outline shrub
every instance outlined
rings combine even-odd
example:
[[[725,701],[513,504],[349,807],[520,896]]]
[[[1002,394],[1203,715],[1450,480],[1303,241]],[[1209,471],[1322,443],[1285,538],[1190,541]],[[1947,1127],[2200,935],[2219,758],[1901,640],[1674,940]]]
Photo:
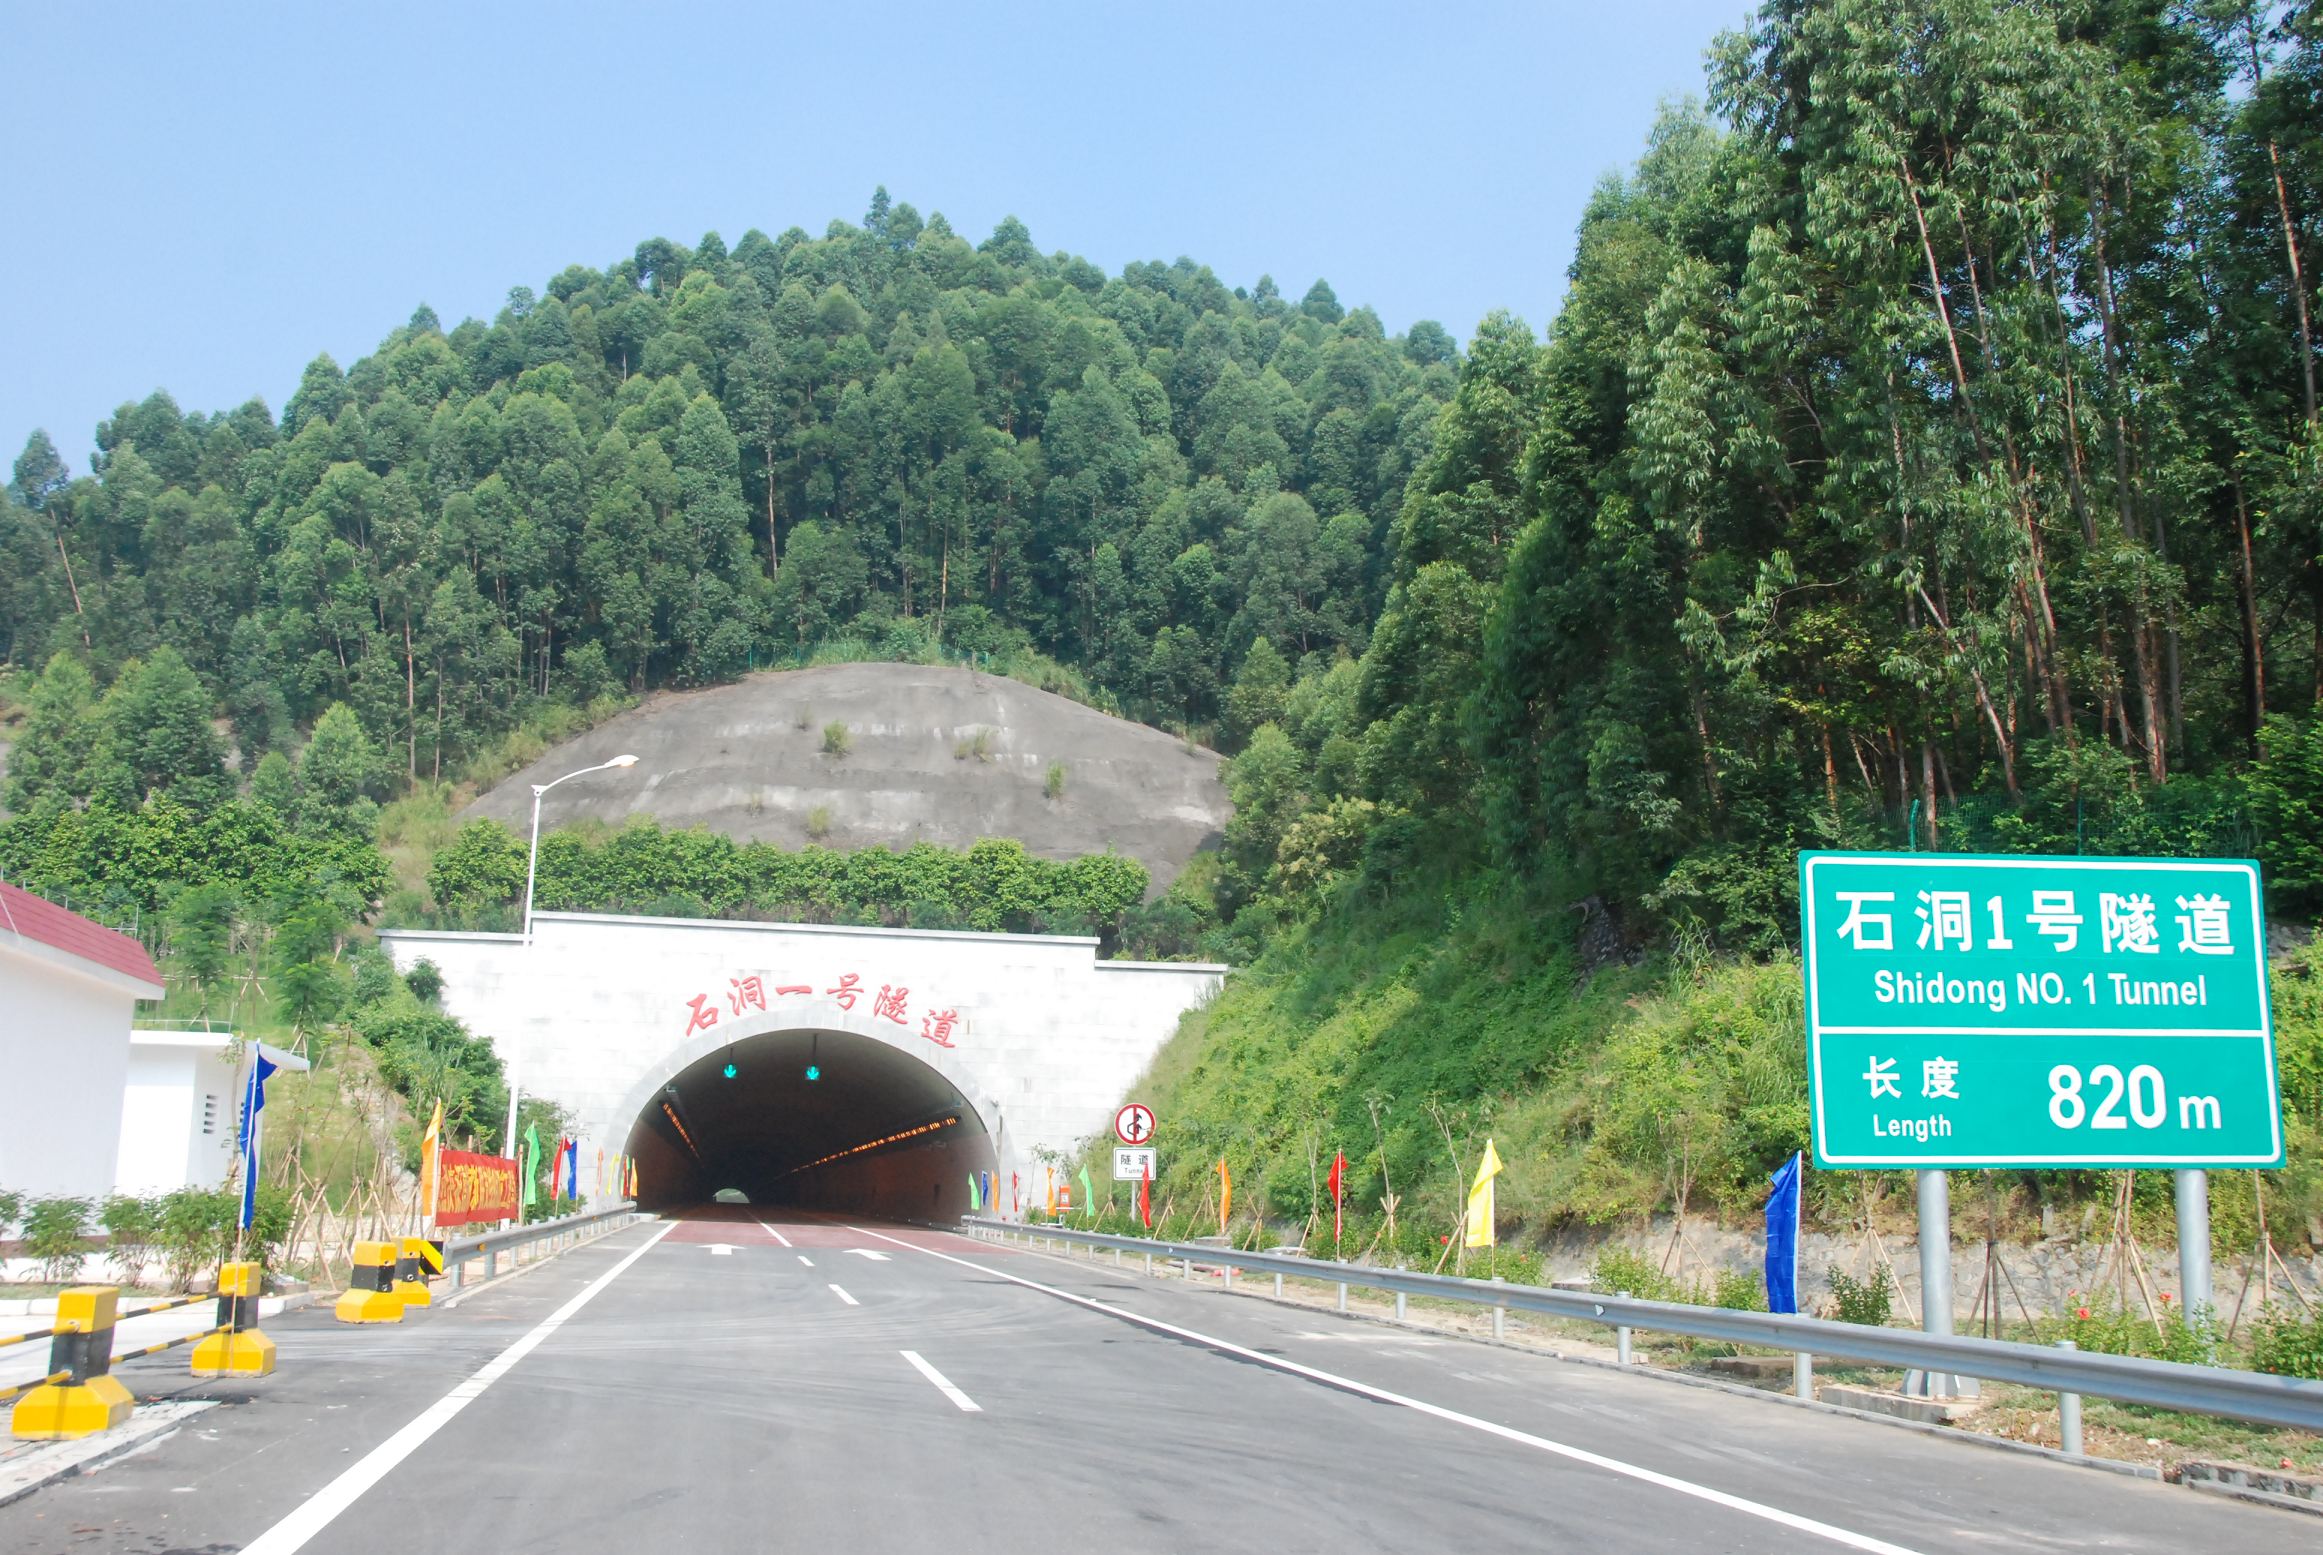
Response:
[[[819,842],[829,838],[832,828],[831,812],[828,806],[817,806],[810,809],[805,819],[805,834],[812,840]]]
[[[121,1282],[126,1285],[138,1284],[151,1253],[158,1217],[158,1204],[154,1199],[115,1194],[105,1200],[99,1212],[100,1222],[107,1233],[110,1253]]]
[[[1059,800],[1063,797],[1066,787],[1066,769],[1063,763],[1051,763],[1047,769],[1044,784],[1044,796],[1051,802]]]
[[[1873,1269],[1866,1279],[1858,1281],[1834,1265],[1827,1273],[1827,1280],[1833,1296],[1838,1320],[1865,1326],[1885,1326],[1889,1321],[1893,1289],[1887,1270],[1883,1267]]]
[[[22,1236],[23,1250],[42,1265],[42,1280],[52,1283],[68,1282],[77,1276],[89,1252],[85,1229],[92,1207],[87,1199],[67,1197],[46,1197],[33,1200],[23,1213]]]
[[[172,1191],[160,1200],[156,1239],[166,1262],[172,1290],[190,1290],[195,1276],[222,1261],[231,1241],[239,1210],[238,1196],[223,1189],[203,1189],[188,1187]]]
[[[1596,1291],[1612,1294],[1626,1294],[1637,1299],[1670,1302],[1683,1300],[1685,1294],[1673,1280],[1643,1255],[1615,1243],[1600,1248],[1590,1267],[1590,1281]]]
[[[988,728],[978,728],[968,737],[956,742],[954,750],[955,760],[966,760],[972,757],[979,762],[989,762],[994,744],[994,731]]]
[[[1767,1303],[1762,1277],[1757,1271],[1734,1271],[1721,1269],[1715,1274],[1713,1304],[1722,1309],[1742,1311],[1767,1311]]]
[[[2255,1369],[2287,1376],[2323,1380],[2323,1313],[2310,1311],[2302,1315],[2288,1310],[2280,1311],[2270,1306],[2266,1309],[2253,1333],[2251,1360]]]
[[[824,725],[821,748],[824,754],[837,758],[844,758],[851,749],[851,733],[848,725],[842,721],[834,721]]]
[[[430,959],[420,959],[403,978],[406,986],[415,998],[424,1004],[434,1005],[439,998],[443,987],[443,979],[440,970]]]
[[[23,1211],[25,1197],[20,1191],[0,1189],[0,1231],[4,1231],[18,1220]]]

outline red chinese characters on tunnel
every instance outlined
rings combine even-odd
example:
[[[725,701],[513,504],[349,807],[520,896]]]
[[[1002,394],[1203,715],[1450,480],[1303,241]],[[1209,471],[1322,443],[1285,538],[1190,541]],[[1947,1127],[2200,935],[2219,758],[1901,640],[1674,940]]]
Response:
[[[685,1013],[684,1037],[717,1026],[724,1017],[740,1018],[748,1012],[768,1012],[786,1003],[815,999],[818,989],[810,982],[781,982],[768,973],[738,971],[727,977],[724,993],[697,992],[680,1001]],[[911,991],[907,984],[878,982],[875,993],[860,972],[845,972],[819,993],[851,1014],[859,1000],[869,998],[871,1016],[914,1031]],[[936,1046],[955,1049],[966,1024],[957,1007],[920,1009],[916,1035]]]

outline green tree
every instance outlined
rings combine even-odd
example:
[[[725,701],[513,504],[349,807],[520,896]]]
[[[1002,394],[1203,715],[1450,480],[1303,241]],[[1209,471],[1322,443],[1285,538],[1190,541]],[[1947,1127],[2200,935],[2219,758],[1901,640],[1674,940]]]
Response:
[[[26,721],[8,753],[5,798],[8,808],[19,813],[46,804],[63,804],[88,795],[93,785],[91,767],[99,730],[92,714],[97,699],[94,681],[84,663],[69,653],[54,654],[28,696]]]

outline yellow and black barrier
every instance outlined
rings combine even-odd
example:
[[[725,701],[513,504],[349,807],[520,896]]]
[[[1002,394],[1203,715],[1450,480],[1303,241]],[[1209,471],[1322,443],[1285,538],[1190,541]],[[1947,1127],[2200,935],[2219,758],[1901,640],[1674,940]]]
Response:
[[[71,1287],[60,1294],[51,1345],[49,1377],[26,1391],[11,1410],[10,1429],[16,1437],[34,1439],[79,1438],[127,1421],[134,1403],[127,1389],[109,1374],[119,1295],[118,1286]]]
[[[402,1321],[406,1302],[396,1291],[398,1248],[392,1241],[365,1241],[354,1244],[349,1287],[339,1296],[333,1312],[339,1321],[351,1323],[385,1323]]]
[[[275,1370],[276,1343],[256,1327],[263,1280],[262,1264],[253,1261],[222,1264],[217,1283],[217,1328],[200,1340],[193,1352],[190,1370],[197,1377],[232,1375],[265,1376]]]
[[[398,1241],[393,1291],[407,1306],[432,1307],[431,1277],[443,1273],[443,1243],[419,1236],[404,1236]]]

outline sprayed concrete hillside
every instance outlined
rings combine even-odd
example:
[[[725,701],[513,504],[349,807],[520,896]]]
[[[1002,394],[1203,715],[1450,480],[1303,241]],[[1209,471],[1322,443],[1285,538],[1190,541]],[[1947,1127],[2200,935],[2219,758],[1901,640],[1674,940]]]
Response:
[[[1042,857],[1067,858],[1110,848],[1144,862],[1157,892],[1175,878],[1195,850],[1218,836],[1230,814],[1217,757],[1152,728],[1112,717],[1016,681],[956,668],[887,664],[850,664],[754,675],[735,685],[663,694],[560,747],[479,797],[466,812],[523,828],[529,821],[532,785],[628,751],[640,757],[635,769],[595,775],[560,786],[543,801],[543,827],[586,818],[616,825],[633,815],[649,815],[668,827],[703,826],[740,839],[799,846],[816,839],[834,847],[907,846],[920,840],[960,848],[986,837],[1015,838]],[[828,751],[826,730],[845,725],[845,754]],[[1051,768],[1060,769],[1061,789],[1052,797]]]

